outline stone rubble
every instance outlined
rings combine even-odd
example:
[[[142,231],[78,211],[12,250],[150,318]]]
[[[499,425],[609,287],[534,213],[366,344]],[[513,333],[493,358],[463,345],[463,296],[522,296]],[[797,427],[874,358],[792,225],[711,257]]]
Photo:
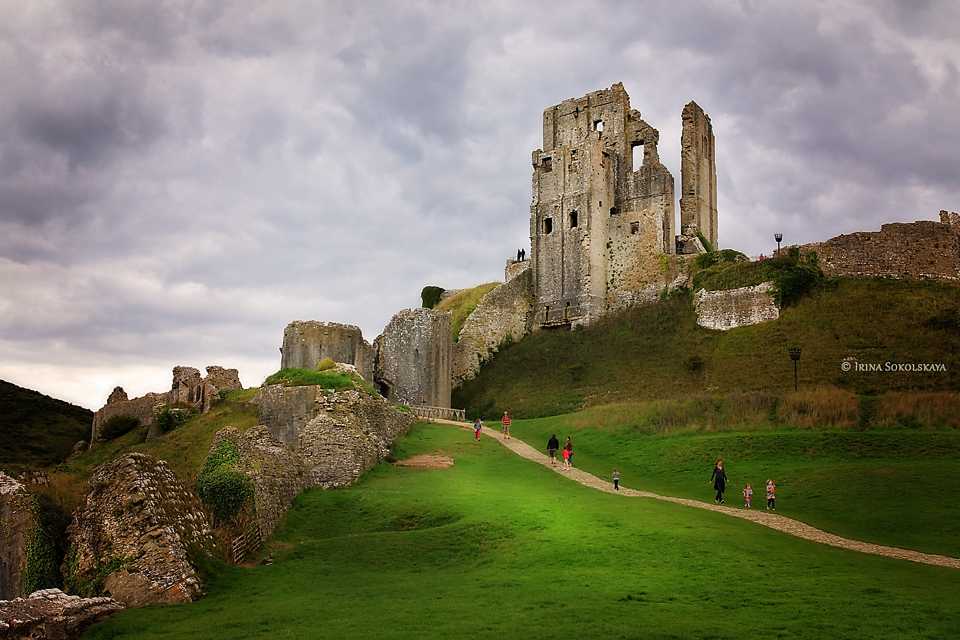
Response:
[[[82,598],[75,595],[68,595],[57,589],[46,589],[31,593],[28,597],[0,601],[0,640],[71,640],[79,637],[87,627],[124,608],[122,604],[111,598],[105,597]]]

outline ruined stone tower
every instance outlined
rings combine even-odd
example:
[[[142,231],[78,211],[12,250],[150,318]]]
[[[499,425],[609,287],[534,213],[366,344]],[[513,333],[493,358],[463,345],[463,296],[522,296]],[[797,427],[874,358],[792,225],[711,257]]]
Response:
[[[686,236],[696,236],[698,232],[709,242],[712,248],[717,248],[717,196],[714,135],[710,118],[695,102],[691,101],[684,108],[682,114],[681,159],[681,187],[680,210],[682,234]]]
[[[606,311],[648,297],[659,288],[660,255],[675,253],[674,179],[658,157],[659,132],[641,119],[639,111],[631,109],[628,95],[620,83],[546,109],[543,114],[543,148],[533,152],[533,194],[530,219],[531,252],[536,307],[534,327],[545,327],[587,323]]]

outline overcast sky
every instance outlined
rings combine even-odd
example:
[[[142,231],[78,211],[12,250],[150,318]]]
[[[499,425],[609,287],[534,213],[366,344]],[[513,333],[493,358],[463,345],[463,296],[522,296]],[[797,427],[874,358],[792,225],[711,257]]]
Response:
[[[425,283],[454,288],[500,279],[505,259],[527,243],[532,150],[540,146],[542,108],[621,81],[646,121],[660,130],[660,156],[679,184],[680,111],[693,98],[711,115],[717,140],[720,245],[755,254],[770,250],[775,230],[793,244],[893,222],[935,218],[941,208],[960,210],[960,2],[622,2],[297,2],[0,0],[0,378],[95,409],[117,384],[132,395],[168,389],[174,364],[236,366],[249,387],[277,368],[283,327],[294,318],[357,323],[371,341],[398,309],[417,305]]]

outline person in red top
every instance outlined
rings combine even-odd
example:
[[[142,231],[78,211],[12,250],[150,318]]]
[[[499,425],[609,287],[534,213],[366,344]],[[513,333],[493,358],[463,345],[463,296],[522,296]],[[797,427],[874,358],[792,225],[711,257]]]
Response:
[[[502,432],[505,438],[510,438],[510,428],[512,421],[510,416],[509,411],[505,411],[501,420],[502,428]]]

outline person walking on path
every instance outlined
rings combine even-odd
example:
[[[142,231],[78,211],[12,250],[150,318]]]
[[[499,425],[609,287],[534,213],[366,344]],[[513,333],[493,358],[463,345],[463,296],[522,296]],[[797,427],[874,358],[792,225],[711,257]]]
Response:
[[[563,454],[565,466],[568,469],[572,468],[573,464],[573,449],[572,440],[570,436],[568,436],[564,445]]]
[[[620,484],[620,474],[618,470],[614,468],[612,476],[613,483],[613,487],[616,492],[620,490],[619,482]]]
[[[482,421],[480,417],[477,417],[474,422],[473,426],[475,438],[476,441],[479,441],[481,437]]]
[[[750,509],[752,506],[752,500],[753,490],[751,484],[747,483],[743,489],[744,505],[744,509]]]
[[[509,411],[505,411],[501,420],[502,428],[502,432],[505,438],[510,439],[510,428],[512,421],[510,416]]]
[[[549,440],[547,444],[547,451],[550,458],[551,465],[554,466],[556,465],[556,455],[559,448],[559,441],[554,433]]]
[[[767,510],[776,510],[776,485],[772,479],[768,479],[766,485]]]
[[[724,464],[722,459],[717,459],[713,471],[711,478],[711,481],[716,492],[715,501],[718,504],[723,504],[725,501],[723,495],[726,487],[727,477],[724,468]]]

